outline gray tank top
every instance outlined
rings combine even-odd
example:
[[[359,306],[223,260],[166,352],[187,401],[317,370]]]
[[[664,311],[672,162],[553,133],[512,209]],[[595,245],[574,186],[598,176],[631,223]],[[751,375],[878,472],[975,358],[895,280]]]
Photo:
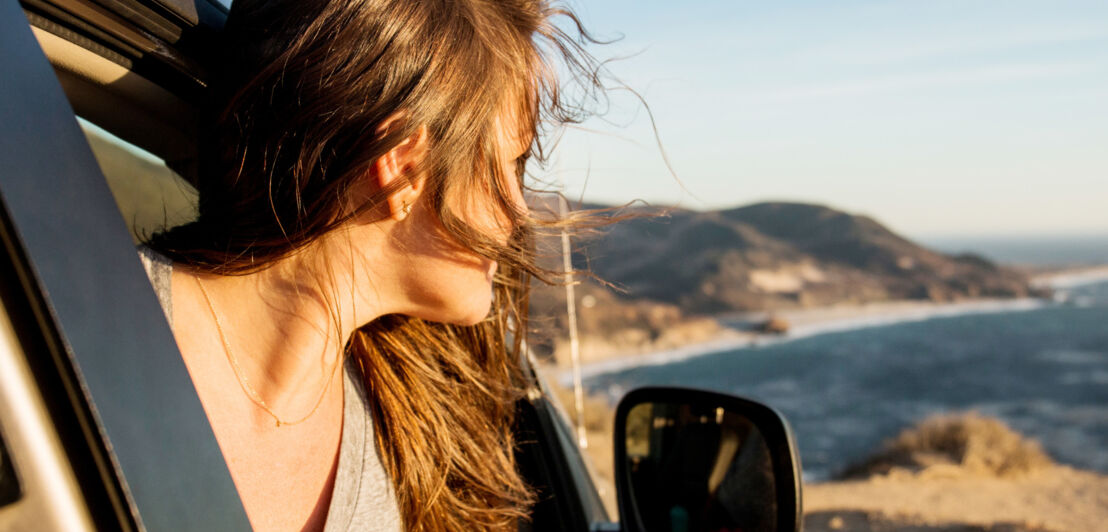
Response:
[[[392,484],[383,467],[373,434],[374,428],[360,369],[351,358],[344,365],[344,413],[338,467],[325,525],[324,532],[357,531],[401,531],[401,520]],[[171,282],[172,264],[168,259],[141,245],[138,249],[143,264],[160,301],[169,323],[173,322],[172,313]]]

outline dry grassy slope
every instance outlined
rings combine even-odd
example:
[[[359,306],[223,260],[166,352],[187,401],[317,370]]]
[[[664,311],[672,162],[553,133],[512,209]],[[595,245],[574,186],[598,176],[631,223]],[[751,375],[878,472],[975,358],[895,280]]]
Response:
[[[991,477],[1014,478],[1044,470],[1054,465],[1038,442],[1024,438],[1000,421],[971,412],[957,415],[939,415],[928,418],[884,443],[883,447],[864,461],[848,467],[840,476],[845,479],[869,478],[880,475],[889,476],[920,475],[940,473],[947,471]]]

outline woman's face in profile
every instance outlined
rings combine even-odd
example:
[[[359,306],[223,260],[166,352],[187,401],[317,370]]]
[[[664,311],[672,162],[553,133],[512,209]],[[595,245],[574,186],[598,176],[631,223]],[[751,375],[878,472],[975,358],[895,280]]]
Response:
[[[410,260],[406,283],[410,297],[419,309],[409,314],[426,320],[464,325],[476,324],[487,316],[492,300],[492,283],[498,264],[470,250],[449,235],[433,213],[427,198],[421,197],[412,210],[413,223],[401,229]],[[507,243],[514,229],[510,218],[501,208],[495,198],[495,189],[491,175],[481,181],[487,185],[480,190],[459,190],[446,199],[449,209],[470,226],[501,244]],[[526,206],[519,181],[519,160],[529,149],[530,139],[517,134],[519,127],[503,127],[507,120],[499,120],[497,130],[500,159],[500,174],[506,182],[502,186],[517,209],[525,211]]]

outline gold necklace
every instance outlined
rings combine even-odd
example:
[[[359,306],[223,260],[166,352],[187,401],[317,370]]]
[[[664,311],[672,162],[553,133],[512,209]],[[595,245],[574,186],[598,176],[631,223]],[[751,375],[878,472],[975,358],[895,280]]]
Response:
[[[331,374],[314,406],[305,416],[293,421],[284,421],[270,408],[253,387],[249,383],[233,354],[222,325],[221,320],[213,305],[209,295],[198,277],[193,277],[205,300],[215,323],[224,350],[239,383],[243,390],[251,400],[274,419],[278,428],[284,425],[296,425],[306,420],[316,412],[327,392],[339,364],[334,364]]]

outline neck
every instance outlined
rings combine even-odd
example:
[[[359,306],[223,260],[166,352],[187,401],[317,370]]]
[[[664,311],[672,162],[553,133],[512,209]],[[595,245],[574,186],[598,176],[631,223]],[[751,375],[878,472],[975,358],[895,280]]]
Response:
[[[200,312],[190,314],[214,328],[217,334],[206,335],[220,344],[209,345],[210,350],[224,351],[245,393],[270,410],[270,414],[285,423],[295,422],[309,414],[341,380],[344,346],[357,327],[386,313],[380,300],[370,300],[357,294],[352,273],[343,274],[340,267],[323,269],[305,257],[324,258],[320,253],[303,253],[281,261],[262,271],[244,275],[227,276],[192,274]],[[333,260],[340,257],[324,257]]]

